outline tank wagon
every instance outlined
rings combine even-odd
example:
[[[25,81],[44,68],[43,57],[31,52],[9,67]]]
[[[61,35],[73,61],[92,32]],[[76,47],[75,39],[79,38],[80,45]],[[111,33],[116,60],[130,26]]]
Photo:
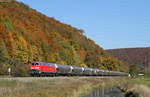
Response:
[[[77,66],[65,65],[52,63],[40,62],[31,62],[33,63],[29,64],[30,69],[29,70],[30,75],[35,76],[59,76],[57,75],[66,76],[127,76],[130,74],[123,72],[112,71],[106,70],[96,69],[92,68],[82,67]]]

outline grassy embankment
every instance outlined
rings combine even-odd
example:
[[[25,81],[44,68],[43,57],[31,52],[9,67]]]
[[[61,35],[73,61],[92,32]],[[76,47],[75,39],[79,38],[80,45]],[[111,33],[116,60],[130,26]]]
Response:
[[[21,78],[9,80],[7,79],[0,80],[0,97],[79,97],[85,94],[91,90],[92,88],[97,87],[109,85],[114,85],[124,83],[124,82],[126,78],[100,78],[90,77],[86,78],[78,77],[71,77],[67,78],[25,78],[23,79]]]
[[[133,91],[134,93],[138,93],[140,97],[150,97],[150,78],[146,77],[140,77],[136,78],[132,80],[131,81],[128,85],[125,86],[128,86],[128,91]]]
[[[137,84],[142,84],[147,86],[150,87],[150,77],[139,77],[137,78],[133,80],[132,79],[132,83]]]

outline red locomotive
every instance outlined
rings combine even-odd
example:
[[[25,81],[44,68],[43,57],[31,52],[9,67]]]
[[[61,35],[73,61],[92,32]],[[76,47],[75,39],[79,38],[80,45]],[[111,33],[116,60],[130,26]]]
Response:
[[[30,65],[30,74],[33,75],[39,75],[44,74],[42,75],[46,74],[44,75],[48,74],[46,75],[51,74],[55,74],[56,72],[57,65],[56,65],[52,63],[38,62],[32,62]]]

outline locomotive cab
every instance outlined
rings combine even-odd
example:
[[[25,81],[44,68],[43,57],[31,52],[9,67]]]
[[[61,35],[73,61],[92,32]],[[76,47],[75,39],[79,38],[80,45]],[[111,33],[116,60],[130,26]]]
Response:
[[[39,71],[41,71],[41,67],[39,66],[41,66],[40,62],[32,62],[30,65],[30,69],[29,73],[32,75],[38,75],[42,72]]]
[[[40,70],[40,63],[38,62],[33,62],[31,65],[30,70]]]

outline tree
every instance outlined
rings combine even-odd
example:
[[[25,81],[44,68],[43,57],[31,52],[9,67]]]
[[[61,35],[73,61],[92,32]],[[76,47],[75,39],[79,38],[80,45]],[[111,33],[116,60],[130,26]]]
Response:
[[[7,71],[8,64],[6,64],[6,62],[9,57],[5,44],[3,40],[3,39],[0,38],[0,74],[5,74]]]
[[[29,68],[28,65],[29,64],[24,64],[23,61],[22,63],[20,59],[14,58],[16,59],[11,60],[11,66],[12,72],[12,76],[29,76],[28,71],[29,69],[27,68]]]
[[[138,65],[131,65],[129,68],[129,73],[130,73],[132,77],[136,77],[138,75],[139,69]]]
[[[147,67],[145,69],[145,75],[148,77],[150,77],[150,63],[148,63]]]

